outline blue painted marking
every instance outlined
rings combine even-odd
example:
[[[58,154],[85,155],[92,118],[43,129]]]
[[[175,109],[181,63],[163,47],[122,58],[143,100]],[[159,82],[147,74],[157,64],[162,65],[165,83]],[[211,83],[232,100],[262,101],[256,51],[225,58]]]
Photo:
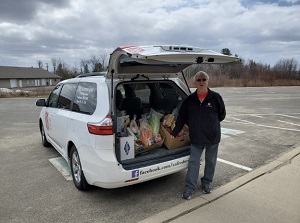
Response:
[[[223,134],[229,135],[227,134],[232,135],[236,135],[244,133],[244,131],[236,130],[235,129],[221,128],[222,135]]]
[[[236,135],[244,133],[244,131],[236,130],[235,129],[221,128],[221,136],[222,138],[226,138],[232,136],[232,135]]]
[[[65,170],[70,174],[71,174],[71,171],[69,166],[65,159],[62,157],[58,157],[60,158],[56,158],[56,160],[64,169]]]
[[[230,137],[227,135],[221,134],[221,138],[223,139],[224,138]]]
[[[69,166],[66,160],[62,157],[58,157],[50,159],[49,160],[63,176],[68,180],[72,180],[70,167]]]

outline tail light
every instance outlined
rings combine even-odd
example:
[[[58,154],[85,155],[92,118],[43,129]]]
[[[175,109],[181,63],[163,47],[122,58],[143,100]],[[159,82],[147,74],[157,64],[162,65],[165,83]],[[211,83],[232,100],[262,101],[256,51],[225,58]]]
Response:
[[[101,123],[96,125],[87,123],[88,130],[90,134],[99,135],[113,135],[114,131],[113,130],[113,125],[112,120],[110,115],[107,115],[106,117]]]

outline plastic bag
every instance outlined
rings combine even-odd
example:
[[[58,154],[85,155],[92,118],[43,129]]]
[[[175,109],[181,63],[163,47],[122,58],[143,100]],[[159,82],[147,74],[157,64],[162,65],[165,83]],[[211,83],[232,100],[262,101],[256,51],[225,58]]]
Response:
[[[160,121],[163,116],[163,114],[157,112],[153,109],[151,109],[149,115],[149,123],[152,131],[155,136],[159,133],[160,125]]]
[[[150,130],[150,126],[147,118],[143,118],[139,119],[139,122],[140,130],[146,129]]]
[[[130,122],[129,126],[131,130],[134,134],[137,134],[139,130],[139,129],[136,122],[136,115],[134,115],[134,117]]]

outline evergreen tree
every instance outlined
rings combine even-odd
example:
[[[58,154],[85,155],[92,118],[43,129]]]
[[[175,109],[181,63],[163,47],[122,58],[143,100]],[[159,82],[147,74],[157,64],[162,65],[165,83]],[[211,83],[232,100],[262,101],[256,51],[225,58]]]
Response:
[[[231,52],[228,48],[223,48],[221,51],[222,54],[231,56],[232,55]]]

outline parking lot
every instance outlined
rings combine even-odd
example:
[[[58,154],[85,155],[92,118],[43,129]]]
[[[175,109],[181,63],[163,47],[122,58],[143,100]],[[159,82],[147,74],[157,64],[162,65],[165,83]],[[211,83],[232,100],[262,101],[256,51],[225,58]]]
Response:
[[[36,98],[0,98],[0,161],[1,165],[0,192],[0,222],[137,222],[186,201],[180,198],[184,183],[185,171],[144,183],[128,187],[110,190],[98,188],[93,188],[89,191],[83,192],[77,190],[67,175],[63,175],[50,161],[59,159],[60,155],[52,148],[43,148],[38,128],[38,117],[40,108],[35,106]],[[253,170],[270,162],[281,155],[300,145],[300,87],[290,87],[233,88],[215,88],[223,97],[227,110],[227,117],[222,123],[222,141],[220,145],[217,168],[213,185],[215,189]],[[200,190],[193,193],[194,198],[203,194]]]

